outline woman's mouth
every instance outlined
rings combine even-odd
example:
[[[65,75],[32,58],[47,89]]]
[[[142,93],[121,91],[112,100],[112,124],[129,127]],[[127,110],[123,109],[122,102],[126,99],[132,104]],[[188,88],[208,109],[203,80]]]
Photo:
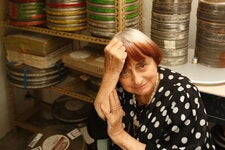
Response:
[[[141,85],[135,86],[134,85],[134,90],[142,90],[146,87],[146,83]]]

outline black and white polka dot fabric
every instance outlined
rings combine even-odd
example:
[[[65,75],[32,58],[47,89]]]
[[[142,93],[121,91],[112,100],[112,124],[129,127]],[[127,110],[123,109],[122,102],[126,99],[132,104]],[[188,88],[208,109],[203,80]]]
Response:
[[[188,78],[178,73],[172,71],[166,68],[160,67],[159,66],[158,70],[160,77],[160,82],[157,91],[150,104],[146,106],[138,106],[135,98],[134,94],[128,93],[119,85],[117,87],[118,94],[120,98],[122,107],[126,114],[123,119],[124,128],[127,132],[138,140],[146,144],[146,149],[151,150],[169,150],[173,149],[190,150],[206,150],[216,149],[212,142],[211,137],[208,131],[208,125],[206,111],[202,102],[200,94],[196,87],[192,84]],[[134,124],[135,124],[134,120],[138,122],[138,124],[135,128]]]

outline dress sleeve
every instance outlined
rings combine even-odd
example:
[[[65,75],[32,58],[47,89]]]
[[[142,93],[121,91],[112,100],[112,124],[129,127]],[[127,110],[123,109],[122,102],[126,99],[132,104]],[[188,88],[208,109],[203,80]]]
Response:
[[[162,136],[153,143],[148,143],[145,150],[164,149],[182,149],[186,150],[195,149],[203,149],[206,140],[208,135],[207,134],[207,116],[200,94],[194,85],[187,88],[178,87],[174,93],[169,100],[168,106],[166,106],[167,110],[167,113],[162,131]]]

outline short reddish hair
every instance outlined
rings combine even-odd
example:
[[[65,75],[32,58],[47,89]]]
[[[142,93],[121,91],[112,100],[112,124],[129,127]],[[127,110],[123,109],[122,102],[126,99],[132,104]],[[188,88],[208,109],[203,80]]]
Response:
[[[154,42],[146,35],[137,29],[128,28],[118,33],[113,37],[117,38],[123,42],[123,45],[126,49],[127,54],[127,58],[125,64],[129,63],[129,61],[131,58],[135,60],[135,61],[139,61],[145,58],[146,56],[150,57],[154,58],[153,59],[156,63],[158,65],[160,64],[162,56],[160,47]]]

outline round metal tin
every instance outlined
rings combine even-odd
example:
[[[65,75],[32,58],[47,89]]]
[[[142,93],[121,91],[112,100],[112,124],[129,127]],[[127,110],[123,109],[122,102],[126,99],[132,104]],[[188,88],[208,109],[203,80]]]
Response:
[[[107,13],[97,12],[89,10],[87,10],[87,13],[99,16],[114,16],[117,15],[113,12],[114,13]],[[132,14],[134,14],[138,12],[138,10],[132,10],[134,11],[125,12],[125,14],[126,16]]]
[[[115,21],[105,21],[95,20],[88,18],[87,20],[88,24],[95,27],[104,28],[114,28],[115,30]],[[130,27],[138,25],[139,23],[138,17],[136,17],[134,18],[125,20],[125,25],[126,27]]]
[[[197,32],[198,36],[203,37],[207,40],[210,41],[214,41],[220,43],[221,43],[225,42],[225,33],[218,33],[210,32],[207,30],[203,30],[199,28],[198,28]]]
[[[111,15],[106,16],[108,15],[100,16],[102,15],[96,15],[92,13],[88,12],[87,15],[88,18],[90,18],[94,20],[109,21],[115,21],[115,15],[109,16]],[[125,17],[125,19],[130,19],[138,16],[139,14],[139,12],[135,12],[137,13],[127,14]]]
[[[105,21],[95,20],[88,18],[87,19],[87,23],[92,26],[102,28],[115,28],[115,21]]]
[[[199,19],[197,21],[197,28],[199,28],[199,30],[207,30],[208,32],[219,33],[225,33],[225,23],[218,23],[206,21]]]
[[[114,36],[116,34],[111,32],[106,32],[95,30],[92,28],[88,28],[89,32],[94,36],[99,37],[110,38]]]
[[[90,112],[92,108],[92,107],[91,103],[86,102],[81,100],[66,96],[62,96],[55,100],[52,105],[52,112],[54,117],[59,120],[70,123],[75,123],[86,122],[88,118]]]
[[[86,15],[82,15],[84,14],[80,15],[68,16],[61,16],[47,15],[47,21],[49,22],[63,24],[70,24],[79,23],[86,22]]]
[[[115,1],[113,0],[87,0],[90,2],[99,4],[110,5],[114,5],[115,3]],[[125,0],[126,3],[130,3],[135,1],[137,0]]]
[[[163,48],[162,50],[163,54],[163,57],[168,58],[172,58],[172,59],[176,57],[181,57],[185,56],[185,58],[187,54],[188,56],[188,47],[186,46],[187,47],[172,49],[167,49]]]
[[[15,14],[11,15],[13,14],[9,14],[10,19],[12,19],[18,21],[28,21],[39,20],[47,18],[46,17],[46,15],[44,14],[34,14],[28,13],[30,14],[25,14],[21,15]]]
[[[94,12],[109,13],[115,13],[115,5],[106,5],[98,4],[87,2],[87,9]],[[125,4],[125,10],[126,12],[131,11],[137,10],[139,8],[139,4],[137,0],[136,2]]]
[[[191,9],[191,3],[153,3],[152,11],[155,12],[161,13],[164,14],[183,14],[190,13]]]
[[[151,35],[159,39],[172,40],[176,40],[187,39],[189,34],[188,35],[189,31],[188,30],[186,31],[175,32],[161,31],[153,29],[151,31]]]
[[[162,31],[166,31],[173,32],[173,31],[177,32],[189,30],[189,22],[179,23],[164,23],[158,22],[153,20],[151,26],[151,28],[157,30]]]
[[[31,26],[38,25],[42,25],[46,23],[46,20],[32,21],[18,21],[10,19],[9,22],[9,24],[17,26]]]
[[[85,0],[46,0],[46,3],[50,3],[61,4],[71,4],[69,3],[73,4],[74,3],[85,2]]]
[[[84,0],[46,0],[46,2],[53,3],[68,3],[81,2],[86,1]]]
[[[192,3],[192,0],[153,0],[153,2],[158,3]]]
[[[9,1],[16,2],[22,2],[20,3],[24,2],[22,3],[31,2],[44,2],[44,0],[11,0]]]
[[[70,8],[63,9],[59,9],[48,7],[46,7],[46,10],[47,14],[56,15],[75,15],[86,14],[86,8],[84,7]]]
[[[90,33],[94,36],[104,38],[111,38],[115,35],[116,31],[115,29],[106,29],[98,28],[88,25],[88,29]],[[137,24],[136,26],[132,26],[132,28],[134,28],[138,29],[139,26]]]
[[[65,79],[65,77],[61,77],[50,82],[43,83],[38,85],[29,84],[25,84],[21,82],[19,82],[14,80],[9,77],[8,78],[10,83],[14,86],[19,88],[30,89],[36,89],[43,88],[55,85],[61,82]]]
[[[49,22],[47,22],[47,27],[54,30],[65,31],[78,31],[86,29],[86,23],[82,23],[70,24],[57,24]]]
[[[211,49],[217,48],[215,49],[219,50],[224,50],[225,44],[225,42],[218,42],[206,40],[206,38],[201,36],[197,34],[196,41],[196,45],[201,45],[203,47]]]
[[[43,2],[33,2],[19,3],[11,1],[9,1],[9,8],[23,10],[38,9],[44,8],[45,7],[45,3]]]
[[[188,22],[190,19],[190,13],[182,14],[175,14],[171,15],[169,14],[165,14],[154,12],[152,12],[152,20],[159,21],[157,22],[170,23],[179,23]]]
[[[125,26],[134,26],[139,25],[140,22],[139,17],[140,16],[135,16],[137,17],[126,19],[125,22]]]
[[[69,27],[85,27],[86,26],[86,22],[79,23],[69,24],[58,24],[47,22],[47,26],[48,25],[59,27],[66,27],[64,28]]]
[[[17,87],[24,88],[41,88],[53,85],[58,83],[65,79],[66,74],[68,70],[63,66],[59,64],[56,66],[51,67],[46,69],[40,69],[32,67],[27,65],[15,63],[7,63],[7,76],[11,84],[12,84]]]
[[[220,11],[209,11],[211,10],[203,11],[198,9],[197,12],[197,17],[198,19],[202,19],[208,21],[220,23],[225,23],[225,19],[224,21],[225,16],[225,12],[223,11],[224,12]]]
[[[219,51],[215,49],[217,48],[211,49],[206,49],[204,46],[204,48],[198,45],[197,44],[195,51],[195,55],[198,59],[198,63],[212,67],[219,68],[224,68],[225,66],[225,51]]]
[[[173,57],[166,58],[164,57],[161,62],[162,65],[170,66],[174,66],[181,65],[187,63],[188,57],[188,55],[184,56],[178,57],[171,58]]]
[[[225,1],[221,0],[199,0],[198,7],[198,9],[204,10],[219,11],[223,11],[224,13],[225,5]]]
[[[9,76],[13,79],[19,81],[23,81],[23,83],[26,82],[29,84],[30,83],[36,83],[40,84],[38,83],[49,81],[54,80],[54,79],[59,77],[65,75],[66,72],[67,74],[67,70],[65,69],[59,72],[54,73],[56,74],[46,75],[48,76],[33,77],[28,77],[24,74],[23,76],[16,76],[12,73],[9,71],[7,72],[8,76]]]
[[[76,2],[64,3],[66,2],[62,3],[47,3],[46,5],[50,7],[59,8],[75,7],[85,7],[86,6],[86,2],[84,1],[80,1],[82,2]]]
[[[7,70],[8,71],[12,74],[16,76],[24,76],[26,75],[28,77],[41,77],[50,75],[54,74],[58,72],[60,72],[66,69],[63,65],[62,63],[57,63],[53,66],[49,68],[45,69],[40,69],[23,64],[14,62],[9,62],[6,64]]]
[[[151,39],[156,43],[162,48],[177,49],[185,47],[189,46],[188,45],[188,38],[179,40],[171,40],[159,39],[153,36],[151,36]]]
[[[90,29],[102,32],[110,32],[115,33],[116,31],[116,29],[114,28],[108,29],[110,28],[103,29],[105,28],[99,28],[92,26],[91,27],[89,24],[88,29]]]
[[[51,150],[55,149],[66,150],[68,149],[70,145],[70,141],[68,137],[64,135],[56,134],[57,135],[52,135],[46,138],[42,144],[42,146],[41,146],[43,150]]]

